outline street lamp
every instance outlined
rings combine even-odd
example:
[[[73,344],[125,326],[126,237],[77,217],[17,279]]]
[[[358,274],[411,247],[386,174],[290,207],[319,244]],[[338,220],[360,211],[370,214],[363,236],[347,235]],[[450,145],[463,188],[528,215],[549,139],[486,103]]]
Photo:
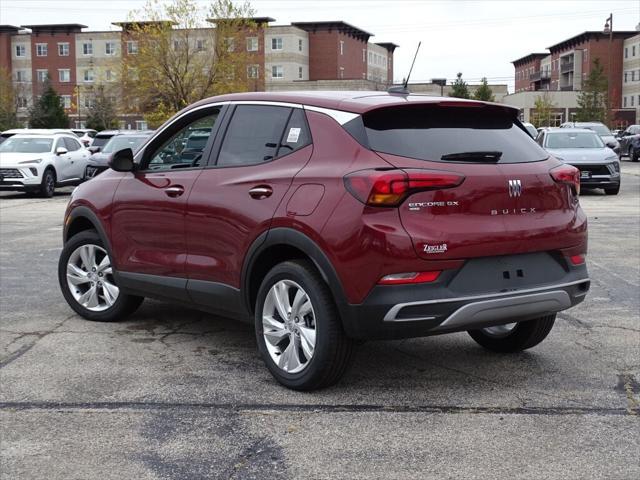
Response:
[[[604,27],[603,33],[609,35],[608,54],[608,60],[607,83],[607,94],[608,116],[609,124],[611,124],[612,108],[611,82],[612,76],[611,67],[612,63],[612,58],[611,51],[612,47],[613,29],[613,17],[612,12],[606,20]]]

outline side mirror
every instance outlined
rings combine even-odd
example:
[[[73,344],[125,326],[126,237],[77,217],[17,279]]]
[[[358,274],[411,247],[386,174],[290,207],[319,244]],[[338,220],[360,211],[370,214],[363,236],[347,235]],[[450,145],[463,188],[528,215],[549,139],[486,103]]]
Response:
[[[116,171],[121,172],[131,172],[135,170],[135,164],[134,162],[133,151],[129,148],[116,151],[108,162],[109,167]]]
[[[98,146],[91,146],[89,147],[88,148],[89,152],[93,154],[98,152],[102,149]]]
[[[62,147],[58,147],[55,152],[57,156],[63,155],[68,153],[68,151],[66,148]]]

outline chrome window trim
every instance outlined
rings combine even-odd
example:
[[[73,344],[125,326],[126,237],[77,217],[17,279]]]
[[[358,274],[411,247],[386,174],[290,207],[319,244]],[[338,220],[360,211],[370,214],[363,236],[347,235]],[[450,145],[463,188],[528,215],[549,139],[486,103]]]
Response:
[[[320,107],[313,106],[309,106],[305,105],[304,108],[306,110],[312,111],[324,114],[329,116],[339,123],[341,126],[356,118],[360,116],[359,114],[351,112]]]
[[[529,289],[491,294],[438,299],[425,301],[412,302],[396,304],[388,311],[383,320],[387,322],[399,321],[396,317],[399,311],[403,308],[411,306],[426,305],[444,303],[453,303],[461,301],[466,301],[483,300],[495,298],[514,296],[519,296],[531,293],[567,287],[591,281],[589,277],[583,279],[567,283],[557,284]],[[583,296],[581,293],[574,296]],[[423,317],[425,319],[434,317]]]

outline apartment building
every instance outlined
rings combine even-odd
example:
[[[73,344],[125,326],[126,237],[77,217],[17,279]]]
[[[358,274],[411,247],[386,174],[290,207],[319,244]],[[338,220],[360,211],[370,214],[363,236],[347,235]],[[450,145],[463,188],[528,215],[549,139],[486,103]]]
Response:
[[[624,82],[623,68],[625,46],[630,38],[636,36],[638,32],[632,31],[613,32],[611,36],[601,31],[587,31],[548,47],[548,53],[532,53],[513,61],[515,73],[515,93],[504,99],[523,108],[523,118],[528,121],[536,99],[546,91],[556,106],[553,122],[559,124],[565,121],[570,121],[577,107],[578,92],[582,90],[583,83],[590,73],[596,59],[600,62],[609,81],[609,90],[611,101],[612,125],[622,125],[634,122],[636,118],[635,113],[624,108],[623,88]]]
[[[635,112],[636,123],[640,122],[640,33],[625,39],[623,46],[623,73],[622,96],[622,109]]]
[[[368,42],[372,34],[342,21],[328,22],[300,22],[289,25],[269,25],[276,20],[269,17],[256,17],[249,19],[259,27],[250,34],[239,33],[232,48],[247,54],[247,78],[252,80],[250,88],[254,90],[300,90],[324,88],[345,89],[383,89],[393,82],[393,55],[397,44]],[[50,79],[74,125],[81,126],[94,100],[96,89],[100,88],[117,101],[120,97],[119,93],[118,72],[123,56],[136,54],[138,46],[130,34],[132,28],[143,22],[113,22],[118,31],[86,31],[87,26],[78,24],[26,25],[20,27],[7,25],[0,26],[0,66],[10,71],[17,91],[18,117],[24,121],[28,115],[28,109],[39,94],[46,78]],[[213,52],[206,39],[215,34],[215,26],[208,28],[188,30],[190,36],[204,54]],[[121,106],[123,128],[146,128],[142,117]],[[199,33],[203,38],[198,42]]]

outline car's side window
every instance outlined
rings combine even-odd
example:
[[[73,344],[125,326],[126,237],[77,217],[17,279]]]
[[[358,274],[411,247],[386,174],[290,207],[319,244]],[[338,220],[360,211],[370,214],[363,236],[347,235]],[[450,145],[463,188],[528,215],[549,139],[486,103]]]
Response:
[[[276,157],[280,157],[292,152],[300,149],[312,143],[309,129],[307,123],[305,114],[302,109],[296,108],[292,112],[284,132]]]
[[[80,149],[81,147],[79,143],[75,140],[69,137],[64,137],[64,142],[68,151],[76,151]]]
[[[64,138],[62,137],[61,137],[57,139],[53,151],[56,152],[58,148],[67,148],[64,142]]]
[[[180,124],[175,128],[170,128],[166,133],[169,137],[157,138],[146,150],[141,165],[141,170],[152,170],[152,171],[199,167],[206,163],[207,159],[203,157],[210,142],[221,109],[217,108],[199,114],[186,120],[186,124]]]
[[[284,131],[292,111],[290,107],[257,105],[238,105],[235,110],[226,132],[217,161],[217,166],[238,166],[260,164],[274,159],[278,155]]]

